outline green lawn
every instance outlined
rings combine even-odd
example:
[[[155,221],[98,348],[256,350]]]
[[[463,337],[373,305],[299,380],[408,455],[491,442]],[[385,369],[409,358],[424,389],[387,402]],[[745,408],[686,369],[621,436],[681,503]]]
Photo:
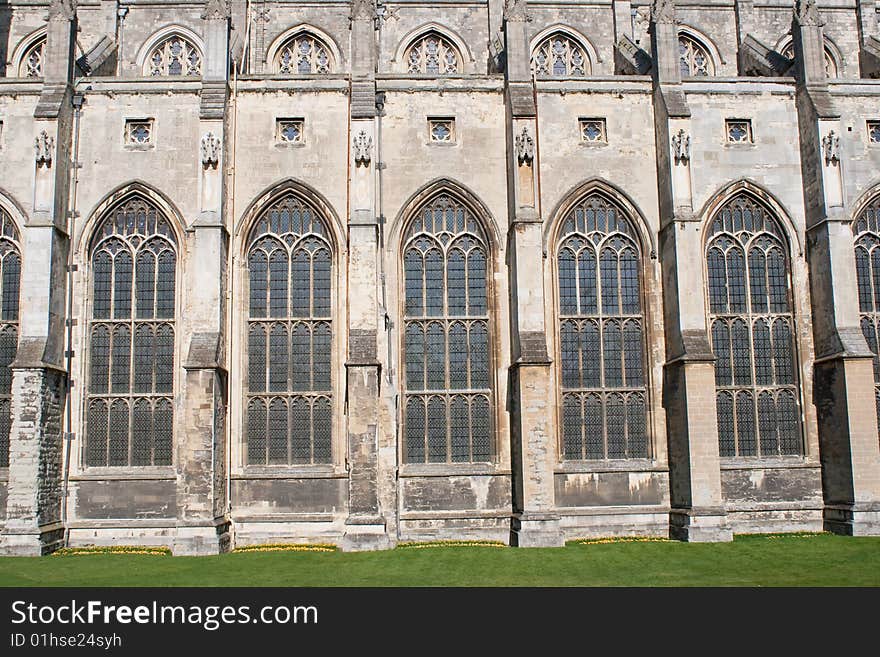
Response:
[[[880,586],[880,538],[852,538],[824,534],[804,536],[743,536],[728,544],[689,544],[674,542],[620,542],[586,545],[573,543],[559,549],[521,549],[502,547],[455,547],[401,548],[391,551],[367,553],[272,552],[227,554],[213,557],[180,557],[141,555],[74,555],[37,558],[0,558],[0,586],[376,586],[668,586],[691,585],[728,586]]]

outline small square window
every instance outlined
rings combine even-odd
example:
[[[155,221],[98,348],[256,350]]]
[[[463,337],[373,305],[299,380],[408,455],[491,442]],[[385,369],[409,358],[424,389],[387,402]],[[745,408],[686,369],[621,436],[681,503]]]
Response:
[[[455,143],[455,119],[450,117],[428,118],[430,143]]]
[[[880,144],[880,120],[869,120],[867,123],[869,142],[873,144]]]
[[[280,143],[297,144],[302,144],[304,141],[304,119],[300,118],[284,118],[276,120],[276,141]]]
[[[751,120],[731,119],[725,121],[727,143],[753,143],[753,138]]]
[[[130,145],[142,146],[150,144],[153,140],[153,119],[128,119],[125,124],[125,144]]]
[[[606,122],[605,118],[580,118],[579,126],[582,143],[607,143]]]

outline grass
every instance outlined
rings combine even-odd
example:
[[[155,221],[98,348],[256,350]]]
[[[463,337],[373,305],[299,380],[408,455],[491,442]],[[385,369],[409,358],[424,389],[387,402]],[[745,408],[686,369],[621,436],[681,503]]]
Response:
[[[240,552],[208,557],[178,557],[136,554],[87,554],[29,558],[0,557],[0,587],[51,586],[521,586],[880,586],[880,537],[857,538],[818,534],[742,536],[728,544],[693,544],[651,541],[570,543],[563,548],[521,549],[493,546],[400,547],[391,551],[364,553],[320,552]]]

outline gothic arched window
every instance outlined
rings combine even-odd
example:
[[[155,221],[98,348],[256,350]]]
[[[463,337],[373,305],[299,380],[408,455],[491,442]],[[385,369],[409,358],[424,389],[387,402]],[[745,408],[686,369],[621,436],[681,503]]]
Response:
[[[145,74],[149,76],[200,76],[202,68],[201,55],[197,47],[187,39],[179,35],[172,35],[162,41],[152,49],[145,62]]]
[[[490,368],[491,338],[489,315],[487,268],[489,250],[485,236],[476,219],[463,203],[447,193],[440,193],[429,200],[415,213],[404,235],[403,262],[405,284],[404,335],[405,390],[404,411],[405,459],[409,463],[489,462],[494,456],[492,411],[494,407]]]
[[[880,337],[880,196],[875,196],[854,223],[856,267],[861,328],[869,347],[874,354],[873,364],[875,388],[874,392],[878,418],[878,425],[880,425],[880,360],[878,344]]]
[[[0,209],[0,468],[9,467],[9,445],[11,422],[11,395],[12,373],[10,366],[16,356],[19,331],[19,310],[21,263],[18,232],[10,217],[4,210]]]
[[[246,417],[247,464],[258,465],[331,463],[333,394],[331,363],[332,341],[332,250],[327,227],[316,210],[293,193],[287,193],[262,212],[251,233],[247,251],[249,286],[248,345]]]
[[[729,200],[717,211],[709,227],[707,251],[708,292],[712,347],[715,356],[716,402],[720,455],[724,457],[799,455],[803,453],[797,368],[795,354],[795,333],[790,288],[790,267],[785,238],[779,223],[770,211],[748,194],[740,193]]]
[[[535,75],[539,77],[582,77],[590,73],[590,61],[582,45],[562,32],[558,32],[544,39],[535,49],[532,55],[532,67]]]
[[[434,31],[422,35],[418,38],[406,49],[405,62],[409,73],[429,75],[446,75],[460,73],[462,58],[457,48],[447,39]]]
[[[678,37],[679,47],[680,68],[682,77],[699,76],[709,76],[714,75],[714,68],[712,60],[707,49],[694,38],[681,32]]]
[[[557,251],[559,307],[559,373],[562,391],[562,455],[565,460],[643,458],[649,457],[647,430],[647,396],[644,359],[645,327],[640,280],[640,252],[634,227],[621,209],[600,193],[592,193],[577,203],[563,219]]]
[[[333,71],[334,63],[330,48],[321,40],[309,32],[303,31],[296,34],[285,42],[278,50],[275,56],[275,72],[285,75],[327,74]]]
[[[89,327],[85,460],[87,466],[129,466],[172,465],[173,427],[177,243],[168,218],[148,198],[137,195],[116,205],[101,220],[96,231],[90,258],[92,283],[91,316]]]
[[[41,78],[43,75],[43,63],[46,41],[46,36],[43,35],[27,48],[20,62],[19,69],[19,77],[26,78]]]
[[[827,45],[824,46],[824,60],[826,77],[835,78],[838,76],[838,68],[835,59]],[[793,62],[795,58],[795,53],[793,41],[789,41],[787,45],[782,48],[781,54],[785,57]]]

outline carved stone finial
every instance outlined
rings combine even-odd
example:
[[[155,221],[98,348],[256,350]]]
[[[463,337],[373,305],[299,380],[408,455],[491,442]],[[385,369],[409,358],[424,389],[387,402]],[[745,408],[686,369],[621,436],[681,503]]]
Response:
[[[66,20],[73,20],[76,14],[76,10],[77,4],[76,0],[51,0],[48,9],[48,16],[49,20],[57,19]]]
[[[354,158],[356,167],[363,166],[369,166],[371,161],[372,139],[363,129],[355,137],[353,141],[354,151]]]
[[[201,158],[202,164],[205,169],[212,168],[216,169],[218,165],[221,149],[220,140],[215,136],[213,132],[208,132],[202,137],[201,144]]]
[[[44,129],[36,138],[34,143],[35,157],[35,161],[38,169],[44,166],[50,168],[52,163],[54,150],[54,138],[48,134]]]
[[[840,142],[839,135],[837,135],[833,129],[823,138],[822,142],[823,152],[826,165],[832,166],[839,164],[840,158]]]
[[[675,9],[674,0],[654,0],[651,9],[651,22],[656,23],[665,23],[667,24],[675,22]]]
[[[503,11],[503,18],[508,22],[531,22],[532,18],[528,11],[527,0],[506,0]]]
[[[690,157],[690,136],[686,133],[684,129],[680,129],[672,138],[672,147],[675,164],[688,164]]]
[[[204,9],[201,15],[202,20],[222,20],[230,17],[230,9],[228,0],[206,0]]]
[[[826,23],[821,16],[816,5],[816,0],[795,0],[794,11],[794,15],[797,22],[803,26],[821,26]]]
[[[528,131],[528,128],[524,126],[521,133],[516,136],[515,143],[518,163],[521,165],[530,165],[534,158],[534,142]]]

